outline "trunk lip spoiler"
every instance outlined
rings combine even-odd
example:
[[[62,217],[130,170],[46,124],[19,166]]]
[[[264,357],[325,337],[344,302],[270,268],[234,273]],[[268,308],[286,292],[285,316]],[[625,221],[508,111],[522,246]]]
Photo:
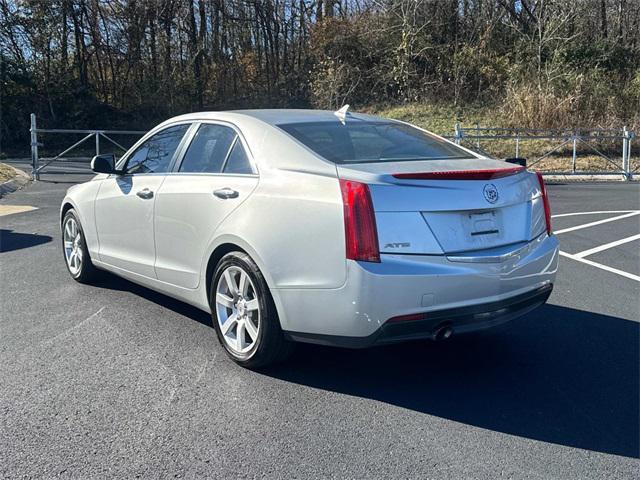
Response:
[[[392,174],[393,178],[408,180],[491,180],[515,175],[526,170],[526,167],[518,166],[519,167],[488,169],[462,170],[407,173],[396,173]]]

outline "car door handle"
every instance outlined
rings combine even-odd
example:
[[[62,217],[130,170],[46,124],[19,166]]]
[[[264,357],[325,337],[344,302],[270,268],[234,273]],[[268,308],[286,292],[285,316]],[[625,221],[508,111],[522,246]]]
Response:
[[[236,198],[239,196],[239,192],[236,191],[230,188],[223,188],[214,191],[213,194],[218,197],[224,199]]]
[[[137,192],[136,195],[139,197],[143,199],[149,199],[153,198],[154,194],[155,193],[147,188],[144,188],[144,189]]]

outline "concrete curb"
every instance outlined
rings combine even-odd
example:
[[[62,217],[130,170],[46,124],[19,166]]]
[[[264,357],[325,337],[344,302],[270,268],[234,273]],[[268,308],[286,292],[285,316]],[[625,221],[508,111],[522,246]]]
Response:
[[[21,188],[28,184],[31,180],[29,175],[22,171],[10,165],[4,164],[10,167],[16,172],[16,176],[10,180],[0,184],[0,198]]]
[[[608,182],[612,183],[617,182],[638,182],[638,175],[634,175],[631,179],[627,179],[623,174],[612,174],[608,175],[598,174],[570,174],[572,175],[542,172],[546,182],[547,181],[551,182],[574,183],[583,183],[604,182]]]

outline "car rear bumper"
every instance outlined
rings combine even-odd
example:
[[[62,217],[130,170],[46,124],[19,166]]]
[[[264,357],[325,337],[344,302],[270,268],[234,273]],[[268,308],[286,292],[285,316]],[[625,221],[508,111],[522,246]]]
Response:
[[[366,337],[337,336],[333,335],[312,334],[297,332],[287,332],[287,336],[290,340],[351,348],[364,348],[376,345],[381,345],[423,339],[435,339],[438,334],[446,329],[455,334],[466,333],[489,328],[499,325],[521,316],[540,306],[546,302],[552,291],[553,284],[546,284],[534,290],[504,300],[488,303],[430,312],[425,314],[423,318],[400,321],[388,321],[372,334]]]
[[[347,262],[348,271],[346,284],[338,289],[281,289],[274,292],[283,330],[291,340],[354,347],[365,347],[377,344],[432,337],[441,326],[449,325],[455,334],[487,328],[508,321],[524,314],[544,303],[551,292],[558,264],[558,243],[556,237],[545,235],[510,252],[501,251],[496,254],[461,257],[416,255],[382,255],[382,263]]]

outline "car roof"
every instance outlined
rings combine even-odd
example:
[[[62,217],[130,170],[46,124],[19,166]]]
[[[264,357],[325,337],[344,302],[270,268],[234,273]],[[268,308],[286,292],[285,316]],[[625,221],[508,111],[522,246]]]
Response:
[[[324,110],[302,109],[263,109],[259,110],[236,110],[232,112],[253,117],[273,125],[289,123],[297,123],[327,121],[339,121],[339,118],[334,111]],[[350,119],[370,121],[379,121],[384,120],[380,117],[366,114],[349,112],[347,115],[347,121]]]
[[[169,125],[186,122],[200,122],[205,121],[226,122],[239,128],[252,156],[261,167],[297,170],[304,164],[304,171],[325,174],[335,173],[336,165],[304,145],[278,126],[288,124],[317,122],[338,123],[344,121],[348,124],[367,121],[372,122],[405,123],[400,121],[368,114],[348,112],[345,119],[339,112],[327,110],[299,109],[253,109],[249,110],[207,111],[188,113],[168,119],[148,133],[153,134]],[[469,151],[471,159],[477,156]]]
[[[211,111],[196,112],[172,118],[168,121],[185,120],[197,120],[208,119],[215,120],[236,118],[243,117],[250,117],[268,124],[273,125],[293,123],[318,122],[323,121],[340,121],[335,111],[324,110],[302,109],[251,109],[249,110]],[[378,116],[366,114],[349,112],[346,117],[346,121],[352,120],[363,121],[392,121]]]

